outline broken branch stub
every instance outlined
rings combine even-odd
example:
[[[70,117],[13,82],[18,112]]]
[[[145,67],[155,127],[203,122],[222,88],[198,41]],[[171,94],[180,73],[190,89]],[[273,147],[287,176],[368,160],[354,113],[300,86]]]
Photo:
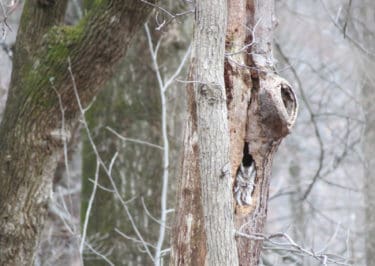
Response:
[[[252,154],[258,154],[263,156],[267,153],[269,148],[268,144],[281,141],[287,134],[289,134],[296,120],[298,108],[297,98],[290,84],[284,79],[274,74],[264,74],[264,77],[259,77],[259,84],[252,91],[251,100],[248,112],[248,120],[246,137],[246,141],[250,145],[249,149]]]
[[[236,204],[235,211],[235,222],[236,228],[239,232],[251,235],[263,232],[266,220],[269,191],[272,163],[273,157],[281,141],[291,130],[297,117],[298,105],[296,96],[292,88],[286,80],[269,71],[258,72],[258,73],[252,77],[253,85],[247,117],[247,125],[245,143],[248,147],[248,152],[251,156],[255,165],[255,176],[252,180],[250,188],[251,201],[245,202],[245,204]],[[262,246],[262,240],[252,240],[239,237],[237,239],[237,247],[240,265],[247,265],[251,266],[258,265]]]

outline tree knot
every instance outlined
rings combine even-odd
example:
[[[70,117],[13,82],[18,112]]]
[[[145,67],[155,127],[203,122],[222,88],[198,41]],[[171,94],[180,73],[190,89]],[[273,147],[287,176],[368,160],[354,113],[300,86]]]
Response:
[[[206,98],[208,103],[211,105],[218,104],[226,101],[225,97],[223,93],[223,89],[221,85],[216,83],[210,82],[212,83],[201,83],[198,87],[198,95],[203,98]]]
[[[255,141],[262,142],[277,141],[289,134],[296,120],[298,109],[298,105],[297,98],[290,84],[285,79],[273,74],[269,74],[259,79],[259,90],[252,90],[251,103],[249,109],[248,117],[249,120],[247,132],[247,140],[251,142]]]

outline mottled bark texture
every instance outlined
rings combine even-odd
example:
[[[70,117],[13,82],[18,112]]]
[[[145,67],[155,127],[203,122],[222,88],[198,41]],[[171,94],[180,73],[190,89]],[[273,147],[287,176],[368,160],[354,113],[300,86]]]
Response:
[[[117,0],[109,1],[96,1],[92,10],[75,26],[65,26],[61,25],[65,12],[67,1],[36,1],[28,0],[25,4],[16,43],[13,70],[9,94],[3,120],[0,127],[0,265],[32,265],[51,190],[52,179],[63,145],[63,141],[69,138],[71,129],[78,116],[78,111],[71,78],[68,71],[68,59],[69,57],[80,96],[84,106],[91,101],[104,81],[108,80],[113,67],[125,53],[129,43],[137,29],[141,27],[150,12],[150,6],[136,0],[128,1]],[[58,96],[60,96],[65,110],[66,129],[61,130],[61,115]]]
[[[233,211],[231,187],[232,183],[230,171],[229,156],[229,134],[226,100],[224,85],[224,60],[227,5],[225,0],[216,1],[210,0],[196,1],[194,40],[193,43],[191,69],[188,88],[189,105],[189,114],[185,136],[185,146],[181,180],[179,190],[176,220],[173,239],[171,265],[238,265],[234,234]]]
[[[252,193],[252,204],[243,206],[236,206],[235,224],[237,230],[250,236],[263,232],[267,213],[267,204],[269,193],[269,187],[273,157],[281,141],[289,132],[295,121],[297,113],[297,98],[288,82],[276,74],[273,64],[272,46],[273,40],[273,32],[276,22],[274,11],[274,1],[248,0],[246,5],[247,17],[246,24],[251,31],[247,33],[247,44],[251,43],[247,50],[246,66],[250,67],[251,75],[251,95],[247,115],[247,124],[245,140],[248,146],[256,167],[256,175],[254,189]],[[237,237],[237,245],[240,265],[258,265],[263,241],[242,237]]]
[[[185,134],[185,144],[184,158],[181,171],[175,229],[172,245],[172,265],[258,265],[263,241],[238,236],[236,246],[232,241],[232,235],[219,227],[224,224],[233,231],[231,219],[234,221],[236,230],[249,235],[263,232],[266,219],[269,185],[273,155],[281,141],[289,132],[295,121],[297,113],[297,99],[290,85],[275,73],[272,54],[273,29],[275,25],[273,0],[228,0],[228,19],[226,39],[225,70],[220,74],[215,73],[219,64],[209,60],[216,60],[221,63],[224,58],[216,58],[222,55],[217,43],[221,39],[215,35],[217,28],[208,26],[211,37],[208,41],[212,44],[206,47],[207,40],[202,39],[205,35],[205,22],[216,19],[215,25],[220,29],[220,22],[215,16],[216,9],[224,7],[219,3],[212,7],[205,1],[199,1],[196,13],[195,46],[192,63],[192,70],[189,79],[188,92],[189,96],[187,128]],[[249,151],[255,161],[256,175],[251,205],[238,206],[233,200],[233,196],[228,198],[228,186],[233,185],[243,156],[244,145],[248,145]],[[211,260],[213,253],[226,254],[224,260]],[[222,95],[221,82],[224,73],[226,92]],[[227,167],[222,167],[222,178],[218,177],[221,164],[224,166],[228,162]],[[227,254],[237,249],[238,254]],[[215,241],[220,241],[220,245],[214,245]],[[208,19],[204,19],[204,10]],[[205,9],[198,9],[205,5]]]
[[[250,29],[246,29],[246,23],[248,15],[246,8],[246,0],[230,0],[228,3],[228,18],[226,38],[226,46],[225,69],[224,74],[227,100],[230,135],[230,156],[232,177],[234,178],[238,168],[242,160],[247,120],[247,111],[250,99],[252,82],[250,68],[246,65],[247,61],[247,52],[249,52],[251,40],[248,39]]]

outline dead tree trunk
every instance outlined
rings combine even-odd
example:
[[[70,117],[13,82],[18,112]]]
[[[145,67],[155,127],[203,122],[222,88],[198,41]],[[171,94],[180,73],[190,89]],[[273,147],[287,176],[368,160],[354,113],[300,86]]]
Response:
[[[216,28],[211,28],[209,49],[206,40],[201,41],[207,20],[201,20],[204,15],[211,19],[216,19],[212,13],[223,5],[215,3],[214,7],[202,0],[196,10],[195,49],[188,88],[189,102],[187,128],[185,134],[185,148],[180,180],[175,228],[172,243],[172,265],[258,265],[262,241],[254,239],[257,233],[262,233],[265,225],[270,177],[273,157],[281,141],[289,132],[295,121],[297,112],[297,101],[290,84],[275,73],[272,54],[272,33],[275,25],[273,0],[262,1],[250,0],[229,0],[228,5],[228,22],[226,38],[226,53],[225,70],[213,80],[204,77],[217,70],[216,65],[211,62],[211,57],[223,56],[217,44],[218,39]],[[245,159],[257,169],[253,180],[239,180],[238,175],[241,163]],[[216,234],[224,231],[220,226],[225,224],[226,228],[232,229],[232,223],[227,219],[233,217],[238,234],[236,246],[231,247],[227,245],[234,245],[231,234]],[[224,254],[235,251],[237,246],[238,256],[228,256],[226,261],[210,260],[213,253]],[[226,94],[223,96],[219,86],[224,73]],[[226,96],[227,113],[221,99]],[[221,167],[229,160],[229,167]],[[212,240],[222,244],[212,245]],[[232,195],[228,199],[228,194],[232,189]],[[223,57],[215,59],[220,63]],[[214,25],[220,25],[218,19]],[[228,138],[230,143],[227,149]],[[211,52],[210,47],[216,52]]]
[[[120,0],[106,1],[95,1],[92,10],[75,26],[65,26],[61,25],[65,12],[67,0],[57,1],[29,1],[25,4],[16,42],[12,78],[6,107],[0,129],[0,265],[32,265],[51,189],[53,175],[65,141],[69,138],[71,129],[79,114],[71,76],[68,70],[68,57],[71,62],[71,67],[82,103],[86,105],[93,99],[101,85],[110,77],[112,67],[125,53],[129,43],[137,29],[141,27],[150,12],[150,6],[137,0],[125,1]],[[62,115],[59,103],[59,96],[63,104],[66,129],[61,128]]]
[[[247,26],[252,30],[248,34],[247,43],[251,44],[248,48],[247,64],[250,68],[251,76],[251,95],[248,107],[245,143],[252,158],[256,171],[251,196],[251,204],[237,204],[235,220],[237,232],[245,234],[249,237],[237,237],[237,245],[240,265],[258,265],[263,241],[251,238],[263,232],[266,220],[270,178],[273,157],[281,141],[289,132],[295,121],[297,112],[297,101],[294,93],[288,82],[276,74],[273,64],[272,46],[273,40],[273,30],[276,25],[273,0],[262,1],[254,0],[248,0],[246,5],[247,15]]]

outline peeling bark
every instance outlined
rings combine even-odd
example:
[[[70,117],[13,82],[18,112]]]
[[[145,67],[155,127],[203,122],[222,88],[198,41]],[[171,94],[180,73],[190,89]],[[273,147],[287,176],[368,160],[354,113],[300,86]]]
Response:
[[[70,59],[78,90],[83,104],[89,103],[97,93],[100,86],[111,76],[112,68],[125,53],[129,43],[137,29],[143,24],[151,10],[150,6],[136,0],[128,1],[117,0],[111,1],[95,1],[94,7],[77,26],[61,26],[65,11],[67,1],[47,1],[49,5],[43,5],[39,2],[28,0],[25,4],[15,48],[14,62],[10,88],[3,120],[0,127],[0,265],[32,265],[36,248],[43,223],[47,205],[52,189],[52,178],[63,147],[63,142],[68,139],[73,125],[79,115],[71,78],[68,71],[68,57]],[[60,96],[65,110],[66,129],[61,133],[61,114],[57,92]]]
[[[252,84],[250,68],[246,66],[247,52],[250,47],[251,41],[247,39],[248,36],[245,22],[247,17],[246,8],[246,0],[230,0],[228,3],[228,20],[226,38],[226,53],[224,74],[228,109],[228,117],[230,133],[230,156],[232,177],[234,178],[242,160],[246,130],[247,118],[247,110],[250,99],[250,93]]]
[[[181,174],[179,181],[177,194],[178,196],[178,202],[176,206],[176,215],[175,222],[172,234],[172,244],[171,261],[170,265],[205,265],[205,261],[207,252],[206,245],[206,237],[204,229],[203,209],[201,195],[201,187],[198,157],[197,120],[196,113],[196,108],[193,91],[193,84],[189,84],[187,89],[188,97],[188,116],[185,130],[183,158],[180,170]],[[190,75],[189,81],[193,77]],[[192,68],[194,66],[192,61]]]
[[[251,235],[263,232],[266,219],[270,177],[273,157],[281,141],[290,131],[295,121],[297,113],[297,99],[290,85],[275,73],[272,54],[273,29],[275,25],[273,1],[241,0],[228,0],[228,21],[226,35],[226,47],[224,75],[226,91],[224,97],[220,91],[220,75],[213,80],[203,83],[202,75],[207,74],[207,69],[213,71],[215,64],[205,63],[210,68],[198,67],[209,53],[195,53],[192,76],[194,83],[189,85],[189,117],[186,131],[184,160],[182,166],[182,174],[179,195],[180,199],[177,209],[177,220],[172,251],[173,265],[258,265],[263,241],[240,237],[236,239],[238,255],[234,258],[232,257],[225,262],[205,260],[203,256],[209,258],[213,248],[226,252],[230,249],[231,242],[216,246],[210,244],[210,237],[222,238],[218,234],[210,236],[207,231],[211,225],[216,232],[219,225],[210,222],[206,215],[217,215],[212,219],[221,220],[223,211],[226,217],[232,217],[227,211],[234,211],[234,221],[236,230]],[[219,190],[216,183],[210,183],[217,174],[217,161],[223,163],[229,160],[229,166],[223,169],[224,179],[229,178],[231,184],[235,183],[238,171],[244,156],[244,150],[249,152],[256,168],[255,185],[251,187],[251,201],[247,204],[238,204],[227,196],[227,190]],[[226,209],[220,210],[207,199],[221,198],[216,203],[220,202]],[[216,108],[226,111],[222,104],[225,96],[228,111],[225,117]],[[186,229],[189,220],[193,219],[196,231]],[[199,24],[199,16],[197,20],[196,39],[202,29]],[[225,134],[229,134],[229,151],[225,146],[228,140]],[[209,147],[214,147],[216,152],[212,153]],[[220,54],[220,50],[216,49],[215,56]],[[206,189],[215,185],[215,190]],[[200,260],[192,262],[199,256]],[[204,41],[199,43],[204,47]],[[248,147],[244,149],[245,142]],[[231,239],[229,234],[226,239]],[[193,248],[199,249],[200,253]],[[222,157],[219,161],[218,156]]]
[[[247,63],[251,70],[251,78],[252,82],[250,102],[248,108],[245,142],[249,145],[248,150],[254,160],[256,171],[254,189],[252,193],[252,204],[243,206],[236,206],[235,224],[237,230],[248,235],[252,235],[263,232],[267,214],[267,205],[273,157],[281,141],[290,131],[295,121],[298,109],[296,96],[288,82],[276,74],[273,65],[272,47],[273,37],[272,31],[275,26],[274,9],[274,1],[267,1],[247,0],[247,26],[254,31],[252,35],[247,37],[248,41],[253,41],[248,54]],[[237,237],[237,245],[240,265],[258,265],[263,241]]]
[[[184,145],[185,146],[184,157],[181,171],[182,175],[179,190],[179,201],[177,210],[172,252],[171,265],[238,265],[234,235],[233,212],[231,189],[231,179],[229,159],[229,144],[230,144],[225,90],[224,85],[224,61],[226,18],[227,5],[225,0],[216,1],[210,0],[196,2],[196,22],[194,34],[191,74],[189,79],[190,83],[188,87],[189,101],[189,115]]]

